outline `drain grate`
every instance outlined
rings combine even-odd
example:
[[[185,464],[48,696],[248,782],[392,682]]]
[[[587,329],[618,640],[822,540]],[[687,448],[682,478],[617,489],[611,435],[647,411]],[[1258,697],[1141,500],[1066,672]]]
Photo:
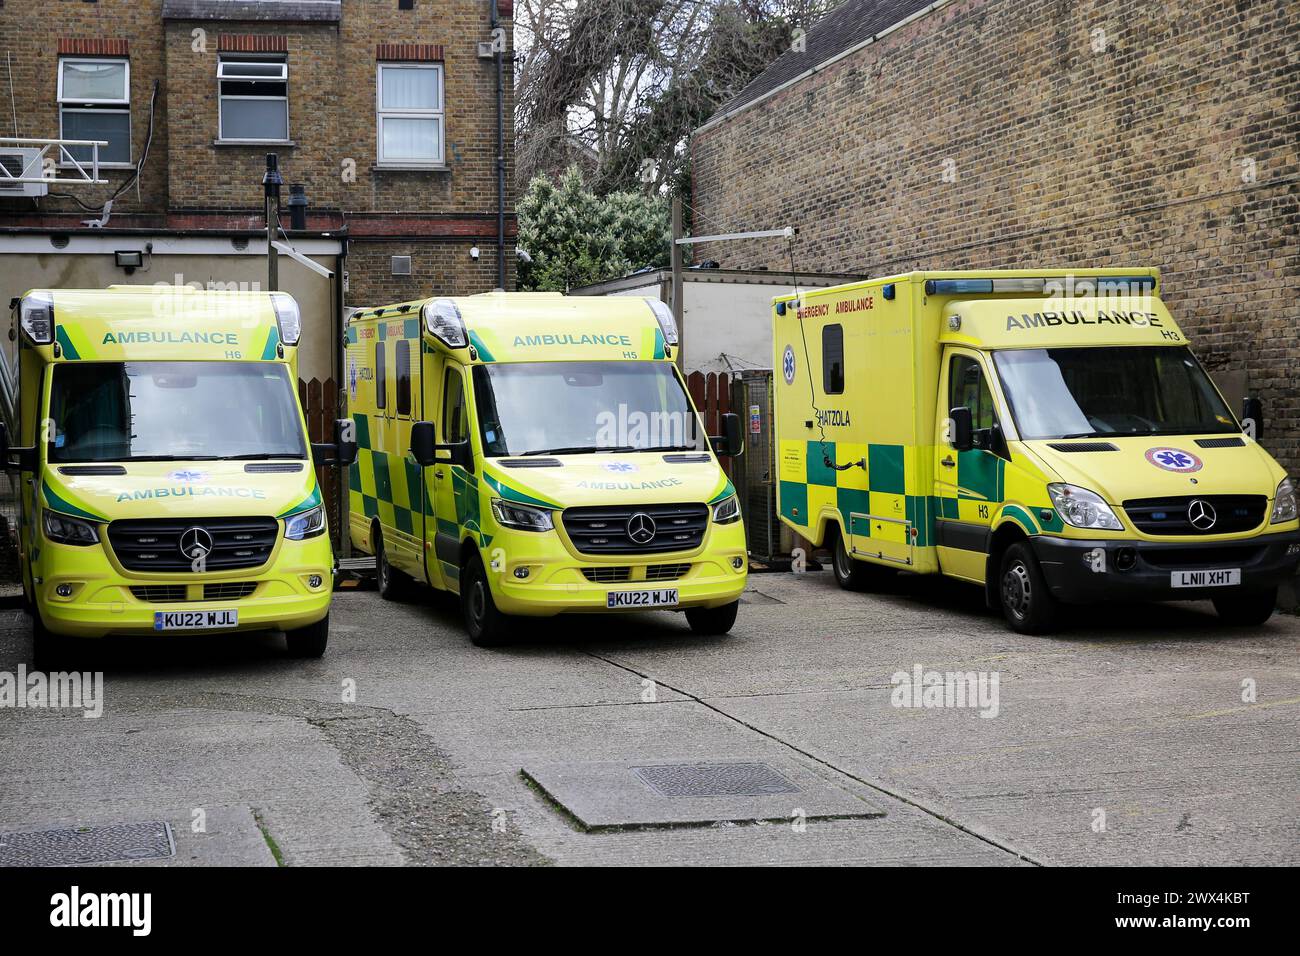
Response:
[[[631,768],[637,777],[652,790],[666,797],[759,796],[800,792],[800,788],[775,769],[764,763],[704,763],[649,766]]]
[[[175,847],[170,826],[162,821],[94,827],[66,828],[24,833],[0,834],[0,866],[61,866],[135,860],[168,858],[174,855]]]

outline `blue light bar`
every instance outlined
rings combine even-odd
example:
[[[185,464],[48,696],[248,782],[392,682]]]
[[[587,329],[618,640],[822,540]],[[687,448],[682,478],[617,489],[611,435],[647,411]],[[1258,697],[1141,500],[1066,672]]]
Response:
[[[882,295],[885,300],[893,300],[895,297],[895,283],[888,283],[882,287]]]
[[[1115,292],[1121,287],[1127,286],[1129,287],[1136,286],[1140,289],[1155,289],[1155,278],[1151,276],[1133,276],[1131,277],[1100,277],[1096,279],[1098,293],[1107,292]]]
[[[947,280],[926,280],[925,287],[925,295],[948,295],[982,293],[991,293],[993,289],[993,279],[949,279]]]

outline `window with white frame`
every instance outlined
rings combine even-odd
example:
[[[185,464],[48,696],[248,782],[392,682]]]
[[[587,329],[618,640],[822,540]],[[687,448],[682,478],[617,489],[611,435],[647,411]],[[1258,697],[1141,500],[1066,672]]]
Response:
[[[129,62],[125,59],[95,58],[60,58],[57,91],[60,112],[61,139],[106,141],[108,145],[99,148],[98,156],[100,164],[131,165],[130,81]],[[67,151],[77,162],[86,163],[92,160],[93,147],[67,147]]]
[[[380,63],[377,68],[377,161],[379,165],[408,166],[440,166],[444,164],[445,115],[444,110],[443,70],[442,64],[398,63]]]
[[[219,108],[218,139],[224,141],[284,141],[289,139],[287,65],[282,58],[222,55],[218,64]]]

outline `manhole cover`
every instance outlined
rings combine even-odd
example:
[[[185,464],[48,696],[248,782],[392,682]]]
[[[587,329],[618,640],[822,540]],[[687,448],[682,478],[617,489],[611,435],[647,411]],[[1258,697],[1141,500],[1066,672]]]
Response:
[[[175,848],[170,826],[162,821],[94,827],[65,828],[24,833],[0,834],[0,866],[60,866],[111,862],[116,861],[166,858],[174,855]]]
[[[764,763],[710,763],[706,764],[682,764],[634,767],[633,771],[645,784],[658,793],[667,797],[756,796],[801,792],[799,788],[776,770]]]

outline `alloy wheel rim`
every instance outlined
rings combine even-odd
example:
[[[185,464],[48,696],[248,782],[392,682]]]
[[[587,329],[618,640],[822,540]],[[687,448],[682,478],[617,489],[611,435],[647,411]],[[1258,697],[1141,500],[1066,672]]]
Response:
[[[1026,615],[1032,596],[1031,585],[1027,568],[1022,562],[1018,562],[1009,567],[1003,579],[1003,601],[1008,610],[1018,619],[1023,619]]]

